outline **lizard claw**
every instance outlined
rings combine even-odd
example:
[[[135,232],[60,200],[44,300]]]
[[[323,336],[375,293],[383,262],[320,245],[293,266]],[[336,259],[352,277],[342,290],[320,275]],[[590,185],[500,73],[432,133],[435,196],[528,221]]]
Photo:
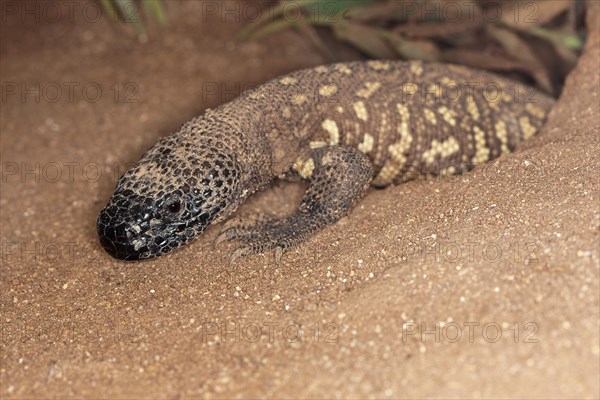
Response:
[[[233,263],[237,258],[248,255],[253,253],[250,248],[245,247],[241,247],[237,249],[231,254],[231,255],[229,259],[229,267],[231,267]]]
[[[240,247],[233,251],[229,259],[229,265],[230,267],[237,258],[270,250],[274,250],[274,257],[276,265],[279,267],[281,263],[281,259],[288,247],[283,244],[278,244],[277,235],[286,234],[289,229],[281,229],[281,224],[287,221],[284,219],[277,219],[260,215],[256,220],[260,221],[253,224],[241,223],[234,219],[227,221],[225,225],[218,235],[213,241],[213,248],[225,241],[236,241],[241,242]]]
[[[214,239],[213,244],[213,248],[225,241],[226,241],[230,240],[228,236],[229,229],[225,229]]]
[[[283,248],[281,246],[277,246],[275,249],[275,255],[274,253],[275,258],[275,262],[277,267],[281,266],[280,265],[281,258],[284,252]]]
[[[229,219],[222,224],[222,228],[221,232],[227,231],[228,230],[232,228],[235,228],[241,225],[241,219],[236,217]]]

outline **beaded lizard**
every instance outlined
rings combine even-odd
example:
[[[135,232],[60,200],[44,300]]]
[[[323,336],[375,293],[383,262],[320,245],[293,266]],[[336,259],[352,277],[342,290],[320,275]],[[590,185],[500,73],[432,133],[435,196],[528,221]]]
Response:
[[[169,252],[194,239],[211,224],[226,219],[254,192],[264,189],[274,178],[306,180],[309,185],[298,210],[285,218],[263,217],[225,227],[216,241],[235,240],[240,246],[231,254],[230,263],[238,256],[274,250],[277,263],[283,253],[347,214],[371,184],[378,187],[401,183],[422,175],[445,175],[459,173],[513,150],[519,142],[534,135],[542,125],[555,100],[506,78],[456,65],[397,61],[368,61],[341,63],[301,70],[270,81],[243,93],[233,100],[182,125],[178,131],[158,141],[119,181],[112,197],[97,219],[97,231],[103,248],[115,258],[128,260],[152,258]]]

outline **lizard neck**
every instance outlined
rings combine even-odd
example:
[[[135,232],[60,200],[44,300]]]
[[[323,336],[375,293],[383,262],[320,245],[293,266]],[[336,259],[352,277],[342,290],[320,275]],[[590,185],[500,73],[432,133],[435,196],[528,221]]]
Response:
[[[242,161],[252,172],[252,186],[258,190],[269,184],[273,178],[283,176],[292,166],[301,150],[309,142],[310,137],[302,138],[297,135],[301,117],[297,115],[289,115],[285,119],[286,110],[278,106],[278,102],[269,97],[275,92],[266,87],[261,87],[244,93],[232,101],[222,105],[213,111],[208,113],[207,116],[213,116],[232,129],[240,140],[239,147],[235,150],[241,150]]]

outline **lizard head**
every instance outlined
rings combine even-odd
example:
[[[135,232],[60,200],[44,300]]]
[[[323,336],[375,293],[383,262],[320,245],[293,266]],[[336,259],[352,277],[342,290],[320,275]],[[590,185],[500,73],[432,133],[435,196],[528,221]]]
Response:
[[[233,211],[238,203],[241,171],[232,152],[223,147],[223,143],[210,137],[193,139],[172,135],[161,140],[148,150],[140,160],[120,178],[115,191],[105,208],[99,214],[97,220],[97,230],[102,247],[116,259],[131,260],[153,258],[169,252],[192,240],[201,233],[214,221],[224,218]]]

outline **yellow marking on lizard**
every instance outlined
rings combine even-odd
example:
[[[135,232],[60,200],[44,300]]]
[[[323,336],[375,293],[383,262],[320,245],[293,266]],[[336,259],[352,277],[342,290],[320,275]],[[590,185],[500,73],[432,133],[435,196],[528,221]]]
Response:
[[[460,128],[466,132],[470,132],[472,128],[471,121],[472,123],[471,119],[467,118],[463,118],[462,120],[461,118],[460,125],[459,123]],[[447,128],[447,125],[446,126]]]
[[[446,176],[453,175],[456,173],[456,169],[454,166],[450,166],[446,168],[441,170],[440,173],[441,176]]]
[[[329,145],[337,145],[339,142],[339,129],[336,122],[330,119],[326,119],[322,122],[321,127],[329,133],[330,137],[329,141]]]
[[[455,116],[456,118],[456,112],[444,106],[438,107],[438,111],[446,122],[452,126],[456,126],[456,121]]]
[[[280,83],[284,85],[291,85],[296,83],[299,81],[295,78],[287,76],[279,80]]]
[[[519,124],[524,137],[524,139],[528,139],[535,135],[536,131],[537,133],[537,128],[530,124],[530,120],[527,116],[523,116],[519,118]]]
[[[456,86],[458,85],[456,81],[446,76],[444,76],[443,78],[442,76],[441,82],[443,85],[450,86]]]
[[[479,109],[477,105],[475,100],[472,95],[468,95],[466,99],[467,105],[467,110],[475,121],[478,121],[480,117]]]
[[[472,160],[473,164],[476,165],[483,163],[489,160],[490,149],[486,146],[485,133],[479,126],[474,126],[473,130],[475,134],[474,136],[475,140],[476,152]]]
[[[420,61],[411,61],[410,64],[410,71],[416,76],[420,76],[423,72],[422,62]]]
[[[367,99],[382,86],[380,82],[366,82],[365,84],[365,88],[359,90],[356,94],[360,97]]]
[[[412,135],[411,135],[409,126],[407,122],[404,121],[399,124],[397,131],[401,136],[401,140],[407,141],[409,145],[412,140]]]
[[[324,166],[326,166],[333,163],[333,158],[331,154],[331,152],[327,152],[322,158],[321,160],[321,164]]]
[[[319,89],[319,94],[322,96],[327,97],[331,96],[337,92],[338,91],[338,87],[334,84],[328,84],[321,86]]]
[[[402,143],[401,145],[400,141],[389,146],[388,149],[390,156],[402,166],[406,162],[406,158],[403,151],[402,150]]]
[[[404,121],[398,126],[397,130],[400,134],[400,140],[388,146],[389,157],[376,177],[374,178],[373,183],[376,186],[381,186],[390,184],[398,173],[400,173],[407,160],[404,154],[410,147],[413,138],[410,133],[408,123]],[[398,106],[404,106],[399,104]]]
[[[263,95],[260,91],[253,91],[247,96],[250,98],[255,100],[260,98],[264,96]]]
[[[437,119],[435,113],[431,110],[425,107],[424,112],[425,117],[431,124],[436,125],[437,125]]]
[[[384,132],[387,130],[388,126],[388,116],[387,112],[383,111],[382,111],[380,115],[380,119],[379,126],[382,135],[387,133]],[[386,110],[387,110],[388,106],[386,102],[381,109]]]
[[[365,106],[363,102],[362,101],[358,101],[353,104],[353,106],[356,114],[359,119],[363,121],[367,121],[368,119],[368,114]]]
[[[401,171],[395,164],[392,160],[388,160],[384,165],[378,174],[373,181],[373,185],[378,186],[383,186],[388,185],[392,182],[394,177]]]
[[[294,131],[294,136],[300,138],[304,138],[308,135],[309,131],[308,126],[306,126],[302,128],[302,129]]]
[[[284,107],[282,111],[283,116],[287,119],[289,119],[292,115],[291,111],[289,107]]]
[[[311,141],[309,144],[309,148],[312,149],[316,149],[321,148],[327,146],[327,142],[323,141]]]
[[[296,105],[301,105],[307,101],[308,100],[306,96],[303,94],[295,94],[292,98],[292,103]]]
[[[337,106],[336,109],[337,112],[341,114],[344,113],[344,108],[341,106]]]
[[[325,66],[321,65],[314,68],[314,71],[321,74],[324,73],[328,72],[329,69]]]
[[[306,159],[308,160],[299,159],[295,162],[293,166],[294,168],[299,174],[302,178],[306,179],[311,177],[315,167],[314,160],[311,158]]]
[[[428,164],[433,164],[437,155],[440,155],[441,158],[444,158],[456,153],[460,150],[460,146],[457,140],[453,137],[449,137],[449,138],[442,142],[436,140],[432,140],[429,150],[425,151],[422,156],[422,159]]]
[[[501,144],[501,150],[503,154],[508,154],[510,151],[507,145],[508,143],[507,131],[505,122],[500,120],[500,121],[496,122],[495,126],[495,130],[497,138],[500,140]]]
[[[389,70],[390,66],[390,64],[386,62],[377,60],[373,60],[371,61],[367,61],[367,64],[372,68],[376,70]]]
[[[344,64],[339,64],[334,68],[337,70],[347,75],[351,75],[353,71]]]
[[[362,143],[361,143],[357,146],[358,150],[365,154],[368,153],[373,150],[374,142],[374,137],[367,133],[364,136]]]
[[[410,112],[408,108],[405,104],[399,103],[398,102],[397,107],[398,111],[403,121],[408,121],[410,117]]]
[[[543,119],[546,115],[545,111],[541,108],[531,103],[527,103],[525,106],[526,110],[534,117],[539,119]]]
[[[404,155],[405,152],[409,150],[411,144],[413,139],[407,122],[403,121],[398,125],[397,131],[400,135],[400,140],[388,146],[388,150],[391,156],[402,165],[406,162],[406,158]]]

